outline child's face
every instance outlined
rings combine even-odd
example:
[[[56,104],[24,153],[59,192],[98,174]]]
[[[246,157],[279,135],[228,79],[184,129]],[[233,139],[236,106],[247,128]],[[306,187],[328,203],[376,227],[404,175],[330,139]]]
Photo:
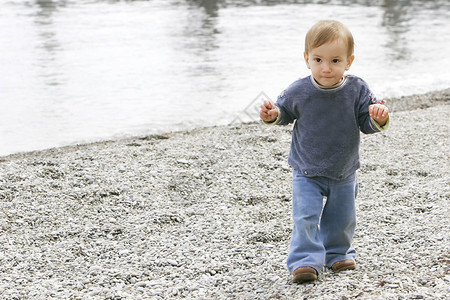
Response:
[[[342,40],[339,39],[334,41],[328,42],[318,47],[311,50],[308,55],[305,52],[304,56],[307,66],[311,71],[314,78],[320,85],[327,87],[334,86],[342,80],[344,72],[349,69],[354,59],[354,55],[348,56],[346,45]]]

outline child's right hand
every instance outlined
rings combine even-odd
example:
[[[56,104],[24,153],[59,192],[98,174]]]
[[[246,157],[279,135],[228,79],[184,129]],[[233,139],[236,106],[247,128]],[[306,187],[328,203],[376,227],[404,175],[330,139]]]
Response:
[[[267,122],[272,122],[276,120],[278,116],[278,110],[275,105],[273,105],[270,101],[266,100],[265,100],[263,104],[261,105],[260,116],[261,119]]]

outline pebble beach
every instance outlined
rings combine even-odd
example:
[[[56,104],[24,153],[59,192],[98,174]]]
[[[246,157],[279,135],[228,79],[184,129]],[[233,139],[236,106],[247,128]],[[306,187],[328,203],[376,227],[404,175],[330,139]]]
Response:
[[[388,99],[387,104],[391,111],[390,127],[385,133],[361,136],[361,167],[358,173],[360,191],[357,200],[357,226],[354,242],[357,253],[357,269],[336,274],[326,269],[315,283],[294,284],[285,264],[292,227],[291,212],[291,167],[287,164],[292,126],[267,126],[260,122],[203,128],[187,131],[93,143],[0,157],[0,299],[448,299],[450,292],[450,190],[449,145],[450,89],[420,95]]]

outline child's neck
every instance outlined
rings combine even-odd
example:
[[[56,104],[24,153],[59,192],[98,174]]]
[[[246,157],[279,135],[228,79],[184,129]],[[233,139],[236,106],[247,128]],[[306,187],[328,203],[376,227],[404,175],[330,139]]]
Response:
[[[321,85],[315,78],[314,80],[319,87],[323,89],[330,89],[335,88],[341,85],[343,81],[344,77],[342,77],[337,83],[331,86],[325,86]]]

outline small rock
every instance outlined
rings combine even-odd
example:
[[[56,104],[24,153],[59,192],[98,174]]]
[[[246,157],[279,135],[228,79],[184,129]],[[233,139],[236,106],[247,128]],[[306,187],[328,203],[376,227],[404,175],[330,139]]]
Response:
[[[171,265],[174,266],[178,266],[178,262],[175,260],[171,259],[167,259],[166,262]]]
[[[137,281],[137,279],[135,277],[131,277],[129,280],[129,281],[131,284],[135,284]]]
[[[118,251],[119,255],[123,256],[128,255],[131,251],[128,249],[122,249],[124,250],[120,250],[119,253]]]
[[[164,285],[165,284],[161,281],[157,280],[150,280],[152,281],[147,281],[146,284],[147,287],[152,287]]]
[[[146,287],[148,285],[149,281],[138,281],[140,282],[136,282],[134,286],[137,287]]]
[[[151,288],[150,293],[152,296],[162,295],[164,291],[162,290],[164,289],[152,289]]]
[[[184,159],[180,159],[176,161],[178,162],[177,163],[188,165],[190,164],[190,162]]]
[[[88,296],[89,295],[91,297],[93,297],[98,295],[102,292],[101,291],[100,289],[94,289],[93,291],[89,292]]]
[[[95,275],[99,274],[100,272],[101,274],[102,268],[99,266],[91,266],[89,269],[90,274]]]

